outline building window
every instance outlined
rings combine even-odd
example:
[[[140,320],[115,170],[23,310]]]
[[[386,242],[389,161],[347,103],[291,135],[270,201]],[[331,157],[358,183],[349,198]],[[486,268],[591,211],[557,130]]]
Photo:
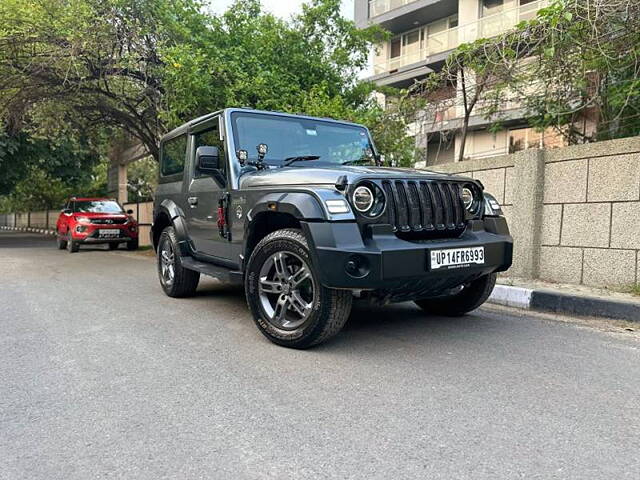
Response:
[[[543,132],[540,132],[533,128],[521,128],[519,129],[513,129],[509,131],[509,153],[513,153],[524,150],[541,148],[548,149],[560,148],[567,145],[565,138],[558,132],[550,127]]]
[[[502,11],[504,4],[504,0],[482,0],[482,18]]]

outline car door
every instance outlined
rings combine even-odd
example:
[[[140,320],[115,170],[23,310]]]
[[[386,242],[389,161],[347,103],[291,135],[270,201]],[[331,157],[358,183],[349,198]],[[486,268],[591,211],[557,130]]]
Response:
[[[191,177],[186,194],[187,199],[185,212],[190,236],[198,254],[206,257],[210,260],[228,261],[231,257],[230,242],[220,234],[218,223],[218,209],[220,202],[226,195],[226,188],[228,168],[228,163],[219,123],[219,117],[215,117],[204,125],[198,127],[195,132],[190,134],[190,164]],[[213,173],[200,172],[196,163],[196,149],[201,146],[218,147],[220,154],[220,170]]]

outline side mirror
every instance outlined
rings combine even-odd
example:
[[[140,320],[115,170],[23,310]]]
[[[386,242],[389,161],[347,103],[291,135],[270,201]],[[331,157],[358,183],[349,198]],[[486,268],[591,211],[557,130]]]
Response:
[[[125,212],[129,215],[131,215],[135,212],[131,209],[129,209]]]
[[[195,156],[195,159],[198,170],[202,172],[209,172],[211,173],[220,170],[220,156],[218,147],[210,146],[202,146],[197,148]]]
[[[71,209],[66,208],[62,210],[62,213],[66,215],[71,215],[73,213]]]

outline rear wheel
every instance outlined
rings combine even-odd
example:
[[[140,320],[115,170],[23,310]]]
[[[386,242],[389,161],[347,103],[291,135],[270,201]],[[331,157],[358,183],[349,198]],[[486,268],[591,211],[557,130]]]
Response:
[[[262,333],[271,341],[280,345],[295,348],[306,348],[322,343],[338,333],[347,321],[351,310],[352,295],[350,291],[337,290],[324,287],[320,282],[317,270],[311,259],[306,239],[300,230],[285,229],[274,232],[265,237],[255,248],[248,262],[245,282],[246,298],[256,324]]]
[[[464,315],[476,309],[486,302],[490,296],[495,286],[497,274],[489,274],[478,279],[464,286],[460,292],[450,296],[438,298],[421,300],[414,302],[426,312],[439,315],[455,317]]]
[[[129,241],[128,241],[126,247],[127,245],[127,250],[132,251],[137,250],[139,247],[139,240],[137,239]]]
[[[184,268],[179,253],[174,227],[168,227],[163,230],[158,243],[157,258],[157,263],[158,273],[161,285],[164,291],[168,296],[177,298],[190,296],[194,294],[199,283],[200,273]]]

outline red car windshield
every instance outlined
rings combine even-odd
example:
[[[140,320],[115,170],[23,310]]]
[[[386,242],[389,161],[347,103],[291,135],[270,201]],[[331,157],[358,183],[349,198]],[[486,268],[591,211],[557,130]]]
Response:
[[[124,212],[118,203],[114,201],[102,200],[93,200],[91,201],[74,201],[74,213],[105,213],[120,214]]]

